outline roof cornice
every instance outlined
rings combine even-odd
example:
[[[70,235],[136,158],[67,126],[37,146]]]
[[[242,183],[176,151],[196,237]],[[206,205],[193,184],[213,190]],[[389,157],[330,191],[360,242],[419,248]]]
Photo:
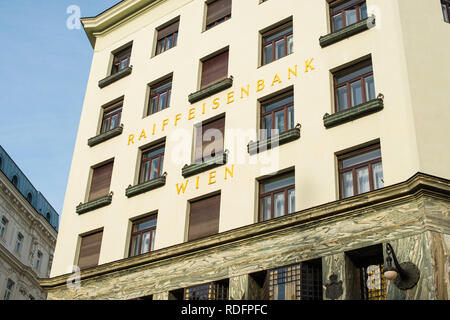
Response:
[[[96,39],[96,34],[101,33],[119,24],[129,18],[138,14],[149,7],[166,0],[123,0],[114,6],[94,17],[85,17],[80,19],[83,25],[84,29],[93,48],[95,47]]]

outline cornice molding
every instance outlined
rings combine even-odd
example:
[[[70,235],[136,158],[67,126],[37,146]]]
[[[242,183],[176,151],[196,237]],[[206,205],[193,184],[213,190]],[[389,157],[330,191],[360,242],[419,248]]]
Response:
[[[96,267],[84,270],[81,275],[81,280],[96,278],[104,275],[113,276],[113,273],[149,264],[164,263],[185,255],[191,255],[208,249],[231,244],[279,231],[301,226],[309,226],[325,222],[329,223],[350,218],[357,215],[368,214],[375,207],[392,205],[395,203],[406,202],[425,193],[438,197],[448,199],[450,195],[450,180],[425,174],[419,172],[406,181],[370,192],[342,200],[338,200],[274,219],[245,226],[193,241],[187,242],[164,248],[145,254],[136,257],[128,258],[103,264]],[[53,278],[40,280],[41,286],[48,289],[65,285],[71,274],[65,274]]]

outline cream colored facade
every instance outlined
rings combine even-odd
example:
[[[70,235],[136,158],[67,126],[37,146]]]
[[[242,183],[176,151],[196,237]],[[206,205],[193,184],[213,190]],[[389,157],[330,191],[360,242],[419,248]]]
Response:
[[[77,263],[81,235],[103,228],[103,236],[99,261],[101,265],[128,258],[131,220],[154,211],[158,213],[155,251],[186,243],[189,207],[188,201],[221,190],[219,233],[254,224],[258,221],[258,178],[289,168],[295,168],[295,208],[300,211],[339,200],[339,191],[336,154],[378,140],[381,146],[384,184],[387,188],[403,182],[420,172],[446,179],[450,178],[449,109],[450,62],[448,58],[450,25],[443,21],[439,0],[367,0],[369,14],[376,16],[376,25],[370,29],[323,48],[319,44],[319,37],[330,33],[328,3],[324,0],[270,0],[260,4],[259,0],[233,1],[231,19],[209,30],[204,30],[205,0],[126,0],[96,17],[83,19],[84,26],[94,47],[94,54],[69,177],[51,277],[58,277],[71,272],[72,265]],[[324,128],[323,115],[334,113],[333,82],[331,71],[369,55],[372,59],[376,94],[384,94],[384,110],[329,129]],[[301,138],[263,153],[252,156],[247,152],[247,142],[258,140],[260,99],[290,87],[294,89],[295,123],[301,124]],[[181,175],[183,165],[192,163],[194,125],[225,112],[225,149],[229,149],[229,160],[227,164],[186,179]],[[165,186],[131,198],[125,197],[125,188],[136,184],[139,171],[140,148],[166,136],[164,171],[168,173]],[[198,90],[201,71],[201,59],[225,47],[229,48],[228,76],[233,76],[233,87],[192,104],[188,100],[188,95]],[[81,215],[75,212],[76,205],[87,201],[90,181],[90,168],[114,157],[114,166],[110,190],[114,192],[112,204]],[[294,49],[292,54],[261,67],[261,31],[289,17],[293,20]],[[91,148],[87,144],[88,139],[100,133],[101,107],[122,95],[124,99],[122,121],[124,129],[121,135]],[[143,117],[149,93],[148,84],[171,73],[173,77],[171,104],[169,108],[150,116]],[[109,75],[114,51],[132,41],[131,64],[133,69],[130,75],[101,89],[97,82]],[[180,20],[177,46],[154,57],[156,28],[179,16]],[[188,180],[185,193],[176,189]],[[220,105],[217,109],[213,102],[217,97]],[[249,95],[241,91],[249,87]]]

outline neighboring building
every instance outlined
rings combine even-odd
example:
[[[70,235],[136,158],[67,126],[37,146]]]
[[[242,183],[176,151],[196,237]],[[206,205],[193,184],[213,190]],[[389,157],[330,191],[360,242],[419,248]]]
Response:
[[[77,137],[51,276],[41,282],[52,299],[449,299],[450,184],[449,105],[450,41],[447,0],[265,0],[125,0],[95,17],[81,19],[94,51],[93,60]],[[411,261],[419,270],[411,267],[410,283],[405,283],[405,276],[389,281],[384,275],[390,260],[391,245],[400,263]],[[73,264],[81,267],[81,274],[72,274]]]
[[[0,145],[0,299],[7,300],[45,300],[48,294],[40,287],[39,279],[49,278],[57,235],[59,219],[58,214],[44,197],[31,183],[3,148]]]

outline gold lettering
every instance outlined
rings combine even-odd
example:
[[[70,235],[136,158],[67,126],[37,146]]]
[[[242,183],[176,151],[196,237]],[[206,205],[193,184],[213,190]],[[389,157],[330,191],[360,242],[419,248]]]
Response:
[[[197,176],[196,185],[196,189],[200,188],[199,187],[199,177],[201,176]]]
[[[130,145],[130,141],[133,145],[134,143],[134,139],[135,135],[134,134],[130,134],[129,136],[128,145]]]
[[[206,103],[204,103],[202,109],[202,114],[205,114]]]
[[[175,126],[177,126],[177,123],[180,119],[181,121],[181,115],[183,114],[180,113],[176,115],[175,118]]]
[[[244,91],[248,97],[249,95],[249,91],[250,85],[247,85],[247,89],[246,90],[243,86],[241,89],[241,99],[243,99]]]
[[[234,98],[234,91],[232,91],[228,93],[227,96],[227,104],[233,103],[235,101]]]
[[[290,81],[291,77],[291,73],[297,77],[298,73],[298,65],[295,65],[295,71],[294,71],[290,68],[288,68],[288,78]]]
[[[216,176],[216,171],[211,171],[209,174],[209,181],[208,185],[210,185],[216,183],[215,179],[214,181],[212,181],[213,178],[214,180]]]
[[[164,131],[166,126],[168,125],[169,119],[165,119],[164,121],[163,119],[162,131]]]
[[[144,129],[143,129],[140,136],[138,140],[139,141],[143,138],[147,138],[146,134]]]
[[[271,85],[273,87],[275,84],[277,82],[281,84],[282,82],[278,75],[279,74],[276,74],[273,81]]]
[[[225,180],[227,180],[228,173],[229,173],[231,178],[235,177],[234,176],[234,165],[232,165],[231,171],[227,166],[225,169]]]
[[[195,107],[190,109],[189,108],[188,120],[191,120],[195,118]]]
[[[153,126],[152,136],[153,135],[155,135],[156,125],[155,123]]]
[[[308,60],[305,61],[305,72],[308,72],[308,69],[315,70],[315,69],[311,64],[314,59],[313,57],[308,63]]]
[[[213,109],[217,109],[220,105],[219,101],[220,99],[221,98],[217,98],[213,100],[213,104],[216,106],[211,108]]]
[[[181,191],[182,191],[183,195],[184,194],[188,184],[189,180],[186,180],[186,184],[184,186],[183,182],[180,187],[178,183],[177,182],[176,188],[177,186],[177,192],[179,196]]]
[[[258,80],[257,83],[257,92],[258,92],[262,91],[265,87],[265,85],[264,80]]]

